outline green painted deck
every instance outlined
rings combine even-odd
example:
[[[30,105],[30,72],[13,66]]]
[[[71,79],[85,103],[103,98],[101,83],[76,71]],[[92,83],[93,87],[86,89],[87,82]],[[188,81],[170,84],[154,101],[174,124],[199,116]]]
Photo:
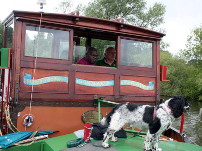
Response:
[[[0,151],[59,151],[63,150],[66,151],[71,150],[73,149],[68,149],[66,144],[68,141],[78,138],[74,135],[76,134],[67,134],[69,135],[65,135],[47,139],[45,140],[38,141],[29,146],[19,146],[11,147],[7,149],[1,149]],[[119,139],[119,141],[115,143],[114,142],[110,142],[111,145],[115,150],[120,151],[143,151],[143,144],[144,138],[138,136],[134,137],[133,137],[129,135],[127,139]],[[191,144],[178,142],[174,141],[161,141],[160,140],[159,145],[163,150],[164,151],[202,151],[202,146],[199,146]],[[96,147],[96,151],[99,151],[104,149],[100,147]],[[81,148],[75,149],[79,151],[84,151],[81,146]],[[105,149],[105,151],[106,151],[109,149]]]

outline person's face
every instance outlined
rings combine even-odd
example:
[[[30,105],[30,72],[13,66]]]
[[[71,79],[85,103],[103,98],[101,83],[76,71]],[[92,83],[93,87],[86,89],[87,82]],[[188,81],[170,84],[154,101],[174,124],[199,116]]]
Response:
[[[109,49],[105,54],[105,58],[109,60],[115,60],[116,58],[116,50],[114,49]]]
[[[96,51],[94,51],[90,52],[88,55],[87,53],[87,57],[86,55],[88,61],[93,64],[95,64],[96,60],[97,60],[98,54]]]

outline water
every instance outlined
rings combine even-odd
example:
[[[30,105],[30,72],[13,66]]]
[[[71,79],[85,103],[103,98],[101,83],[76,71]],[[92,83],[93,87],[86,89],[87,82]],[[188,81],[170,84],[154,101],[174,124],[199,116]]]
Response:
[[[202,146],[202,114],[201,117],[199,116],[200,108],[202,108],[202,102],[188,102],[193,105],[192,106],[188,113],[185,113],[185,117],[184,130],[183,132],[190,138],[193,143],[198,145]],[[181,118],[180,118],[173,123],[173,127],[177,128],[179,131]]]

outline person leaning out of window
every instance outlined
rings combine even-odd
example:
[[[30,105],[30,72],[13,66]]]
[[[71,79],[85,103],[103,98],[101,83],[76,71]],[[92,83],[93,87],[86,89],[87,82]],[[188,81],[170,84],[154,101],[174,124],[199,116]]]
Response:
[[[97,61],[96,64],[98,66],[114,67],[116,67],[116,52],[115,48],[112,47],[108,47],[105,51],[104,56],[104,58],[100,60]]]

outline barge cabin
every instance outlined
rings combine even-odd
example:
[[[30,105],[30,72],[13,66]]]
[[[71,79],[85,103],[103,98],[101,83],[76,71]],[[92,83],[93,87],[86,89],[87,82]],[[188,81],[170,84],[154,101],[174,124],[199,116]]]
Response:
[[[35,131],[39,126],[41,130],[58,130],[59,132],[51,136],[57,136],[70,133],[83,128],[83,123],[81,117],[85,112],[98,109],[95,100],[102,97],[106,100],[116,102],[132,102],[142,104],[151,104],[155,105],[160,103],[160,81],[165,80],[165,72],[160,69],[167,69],[160,65],[160,41],[164,34],[124,23],[123,19],[109,20],[79,16],[77,11],[69,14],[61,14],[18,11],[13,11],[4,22],[4,48],[1,49],[2,89],[1,114],[1,129],[5,135],[8,131],[9,126],[5,120],[5,108],[9,105],[10,118],[19,131]],[[93,47],[97,49],[98,53],[98,59],[102,59],[105,49],[109,47],[114,47],[116,51],[116,63],[115,67],[75,64],[78,60],[85,56],[85,52],[89,47]],[[112,107],[103,103],[102,112],[104,116]]]

